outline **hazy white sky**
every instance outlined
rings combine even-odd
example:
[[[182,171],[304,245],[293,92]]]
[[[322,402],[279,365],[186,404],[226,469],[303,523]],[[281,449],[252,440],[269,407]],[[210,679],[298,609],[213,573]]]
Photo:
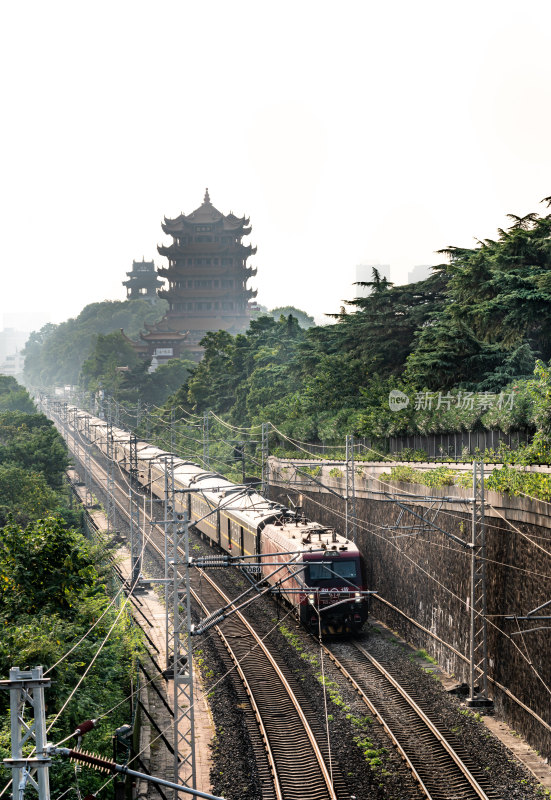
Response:
[[[374,261],[391,264],[395,280],[404,281],[413,264],[439,263],[434,251],[448,244],[471,245],[476,237],[492,237],[509,212],[545,211],[538,201],[551,194],[551,65],[550,52],[551,6],[548,0],[454,2],[356,0],[253,2],[94,0],[3,2],[0,12],[1,127],[0,174],[2,286],[0,312],[47,311],[55,322],[76,314],[87,302],[125,297],[121,282],[134,259],[154,259],[161,264],[155,245],[165,240],[160,220],[200,206],[206,185],[216,208],[250,216],[258,252],[250,263],[257,266],[258,301],[267,305],[294,304],[319,317],[353,295],[354,265]]]

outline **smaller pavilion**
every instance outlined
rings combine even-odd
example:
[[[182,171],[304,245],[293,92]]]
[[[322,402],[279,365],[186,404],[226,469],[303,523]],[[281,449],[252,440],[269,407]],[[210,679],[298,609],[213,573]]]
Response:
[[[155,265],[153,261],[146,262],[142,256],[142,261],[133,261],[132,266],[132,270],[126,273],[128,280],[123,281],[123,285],[127,288],[127,300],[144,299],[151,304],[155,304],[158,300],[157,289],[163,287],[164,282],[158,276],[155,270]]]

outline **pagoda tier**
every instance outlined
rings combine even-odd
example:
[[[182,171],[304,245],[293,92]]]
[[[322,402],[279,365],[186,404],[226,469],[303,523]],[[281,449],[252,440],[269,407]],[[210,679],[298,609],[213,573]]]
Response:
[[[155,271],[155,266],[153,261],[147,262],[142,258],[142,262],[133,261],[132,270],[126,273],[129,279],[122,282],[127,289],[127,299],[144,299],[151,303],[157,302],[157,289],[163,286],[163,282],[158,276]]]
[[[251,231],[248,218],[235,216],[232,212],[226,216],[213,206],[207,189],[202,205],[188,215],[182,214],[173,219],[164,218],[161,229],[173,239],[170,244],[158,246],[158,253],[168,259],[168,265],[157,269],[157,276],[166,279],[168,285],[157,292],[159,297],[168,301],[169,309],[164,318],[141,335],[141,344],[148,343],[150,357],[158,359],[159,351],[183,351],[199,360],[203,350],[199,343],[207,332],[223,329],[233,334],[245,331],[249,324],[249,301],[256,296],[256,291],[247,288],[247,281],[256,275],[256,268],[247,265],[247,260],[256,253],[256,247],[241,242]],[[168,344],[169,336],[182,335],[183,339],[173,338],[173,344]]]
[[[186,237],[209,233],[213,235],[213,239],[225,234],[231,234],[240,238],[247,235],[252,231],[249,226],[249,218],[237,217],[232,213],[225,215],[212,206],[207,188],[205,194],[203,204],[189,215],[181,213],[177,218],[171,219],[164,218],[162,228],[165,233],[177,239],[181,236]]]
[[[168,246],[158,246],[158,253],[170,259],[178,259],[184,256],[208,255],[213,256],[233,256],[245,258],[256,254],[257,248],[250,245],[245,246],[238,242],[230,244],[221,244],[214,242],[207,242],[203,244],[195,242],[186,245],[179,242],[175,242]]]
[[[159,297],[170,302],[176,302],[180,299],[196,299],[204,296],[204,289],[191,289],[174,287],[169,290],[159,290]],[[227,296],[227,290],[220,288],[211,292],[209,296],[214,299],[224,300]],[[250,289],[243,289],[240,293],[240,297],[246,302],[250,299],[257,296],[257,291]]]
[[[211,279],[223,278],[232,279],[237,278],[244,280],[257,275],[257,269],[253,267],[244,267],[239,265],[233,267],[216,265],[203,269],[196,268],[194,271],[184,265],[175,265],[177,266],[162,267],[158,268],[158,275],[173,281],[177,284],[179,280],[184,279],[193,281],[191,285],[185,284],[191,286],[196,284],[193,282],[213,278]]]

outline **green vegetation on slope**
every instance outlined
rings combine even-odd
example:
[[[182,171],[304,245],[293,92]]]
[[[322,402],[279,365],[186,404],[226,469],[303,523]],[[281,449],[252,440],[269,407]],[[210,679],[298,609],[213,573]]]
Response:
[[[52,687],[46,691],[48,724],[54,723],[48,736],[52,742],[65,738],[83,721],[118,706],[87,739],[87,746],[109,758],[112,752],[112,736],[116,727],[129,720],[127,702],[140,645],[128,608],[113,605],[105,586],[112,581],[105,560],[105,547],[93,545],[72,527],[81,515],[68,508],[68,494],[61,481],[68,461],[64,443],[51,422],[36,410],[26,391],[9,379],[0,378],[0,630],[0,677],[7,678],[11,666],[42,665],[51,670]],[[68,791],[75,784],[74,765],[55,760],[50,772],[52,788],[56,793]],[[0,694],[0,759],[10,756],[10,721],[8,692]],[[95,656],[94,666],[57,721],[55,717]],[[97,790],[105,780],[101,775],[86,771],[86,792]],[[6,785],[11,772],[0,764],[0,783]],[[65,654],[88,633],[85,639],[64,659]],[[17,410],[12,410],[12,399],[18,396]],[[98,650],[112,627],[112,631],[98,655]]]
[[[25,379],[33,386],[45,387],[54,385],[77,384],[83,363],[88,357],[98,336],[103,335],[124,329],[126,335],[132,338],[138,336],[145,323],[152,324],[165,314],[167,305],[163,300],[153,306],[144,300],[131,300],[129,301],[106,301],[99,303],[93,303],[85,307],[76,318],[72,318],[58,325],[48,324],[39,331],[32,333],[25,347]]]
[[[196,363],[190,359],[173,359],[158,367],[153,374],[148,372],[149,362],[139,357],[119,331],[98,336],[89,356],[82,365],[80,385],[87,391],[96,392],[100,387],[110,396],[123,403],[136,403],[139,398],[142,403],[160,405],[185,382]]]

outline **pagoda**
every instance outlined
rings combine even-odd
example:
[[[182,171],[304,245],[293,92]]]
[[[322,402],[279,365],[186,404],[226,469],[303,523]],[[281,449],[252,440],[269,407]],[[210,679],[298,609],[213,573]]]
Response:
[[[247,259],[256,253],[256,248],[241,242],[251,231],[248,218],[236,216],[232,213],[225,215],[212,206],[207,189],[201,206],[188,215],[182,214],[173,219],[164,218],[162,230],[173,239],[171,244],[158,246],[158,253],[168,259],[168,266],[157,268],[157,275],[167,280],[168,288],[158,290],[158,296],[169,301],[169,310],[156,325],[146,325],[147,332],[140,334],[141,341],[134,344],[136,351],[155,360],[155,363],[163,363],[170,358],[180,357],[184,350],[194,359],[200,360],[203,350],[199,343],[207,332],[222,329],[234,334],[247,330],[250,318],[249,302],[258,293],[247,287],[247,281],[257,273],[256,268],[247,266]]]
[[[163,281],[158,277],[155,271],[155,266],[153,261],[146,262],[142,256],[142,261],[133,261],[131,271],[126,273],[128,280],[122,282],[127,290],[127,300],[144,299],[151,304],[155,304],[158,300],[157,289],[163,285]]]

